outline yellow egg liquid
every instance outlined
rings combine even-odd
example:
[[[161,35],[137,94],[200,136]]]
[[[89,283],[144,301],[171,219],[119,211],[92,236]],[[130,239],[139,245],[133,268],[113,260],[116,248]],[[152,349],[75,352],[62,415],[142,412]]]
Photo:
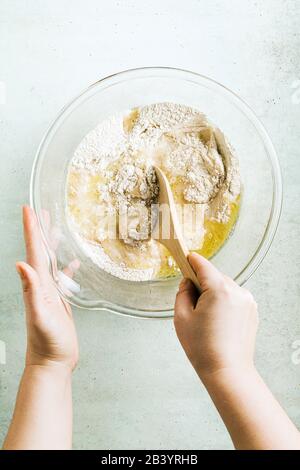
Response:
[[[128,268],[143,269],[156,266],[156,279],[173,277],[179,275],[179,270],[175,262],[166,248],[153,239],[150,245],[145,241],[146,248],[142,257],[138,247],[126,245],[123,241],[118,239],[112,240],[107,239],[101,242],[97,239],[97,234],[102,222],[97,212],[97,206],[104,202],[98,185],[104,182],[104,178],[98,174],[92,174],[85,170],[76,170],[72,169],[68,174],[67,183],[67,205],[69,213],[78,228],[78,233],[85,239],[95,244],[101,245],[104,250],[111,258],[114,262],[125,262]],[[234,228],[238,217],[240,206],[240,195],[235,202],[231,203],[229,220],[225,223],[204,219],[205,234],[201,248],[194,250],[206,258],[210,258],[217,253],[229,236]],[[182,203],[182,189],[179,181],[178,184],[172,186],[175,202]]]
[[[238,218],[240,207],[240,195],[235,202],[230,205],[231,210],[229,220],[225,223],[205,219],[204,223],[205,233],[203,244],[201,248],[197,250],[193,250],[208,259],[214,256],[224,244],[229,237],[234,228]],[[162,259],[162,263],[161,268],[158,274],[158,278],[164,278],[173,277],[179,274],[179,270],[176,264],[173,266],[169,266],[168,261],[170,255],[167,249],[165,247]]]

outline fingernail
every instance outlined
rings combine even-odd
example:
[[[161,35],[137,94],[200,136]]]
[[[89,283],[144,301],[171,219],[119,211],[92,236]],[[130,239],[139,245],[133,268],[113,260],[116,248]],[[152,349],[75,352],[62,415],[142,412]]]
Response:
[[[191,283],[190,279],[186,278],[183,278],[181,282],[180,281],[179,289],[181,290],[186,288],[189,287],[189,286]]]
[[[69,264],[68,267],[73,270],[76,271],[79,269],[80,265],[80,261],[77,259],[72,260]]]
[[[22,269],[20,265],[17,264],[16,267],[16,269],[22,280],[23,278],[24,280],[24,274]]]

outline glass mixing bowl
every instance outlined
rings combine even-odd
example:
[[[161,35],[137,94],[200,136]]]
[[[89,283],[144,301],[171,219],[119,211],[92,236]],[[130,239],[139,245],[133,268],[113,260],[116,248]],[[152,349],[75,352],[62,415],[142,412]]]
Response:
[[[102,120],[113,114],[151,103],[168,101],[191,106],[205,113],[225,134],[236,150],[239,159],[243,185],[243,195],[239,218],[232,234],[222,248],[213,258],[214,265],[242,286],[257,268],[269,249],[279,221],[282,198],[281,172],[274,148],[263,126],[250,108],[235,94],[215,81],[195,73],[174,68],[152,67],[124,71],[102,79],[90,86],[63,109],[42,140],[33,166],[31,182],[31,204],[37,215],[49,257],[51,273],[62,296],[73,305],[88,309],[107,310],[116,313],[139,317],[154,318],[171,317],[179,279],[171,279],[140,282],[121,280],[101,270],[83,253],[70,232],[66,218],[66,179],[69,163],[77,146],[85,135]],[[62,270],[72,262],[71,267],[77,265],[73,279],[69,278],[70,270]]]

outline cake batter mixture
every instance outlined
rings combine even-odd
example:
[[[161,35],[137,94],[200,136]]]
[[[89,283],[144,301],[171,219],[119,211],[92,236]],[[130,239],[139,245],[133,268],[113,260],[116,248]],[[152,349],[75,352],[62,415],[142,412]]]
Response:
[[[187,247],[209,258],[218,251],[230,234],[238,217],[241,187],[238,160],[232,148],[221,131],[217,128],[199,111],[186,106],[172,103],[157,103],[132,110],[124,115],[115,115],[102,122],[81,141],[70,164],[67,182],[67,210],[71,229],[84,252],[102,269],[122,279],[137,281],[168,277],[178,274],[176,263],[166,249],[150,236],[153,225],[153,210],[156,206],[159,189],[153,165],[157,165],[165,172],[171,185]]]

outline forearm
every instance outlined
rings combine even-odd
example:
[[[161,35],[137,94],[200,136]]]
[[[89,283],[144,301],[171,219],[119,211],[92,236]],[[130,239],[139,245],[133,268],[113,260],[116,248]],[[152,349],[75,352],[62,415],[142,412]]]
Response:
[[[300,449],[300,434],[269,390],[254,367],[246,371],[221,371],[202,379],[205,386],[221,416],[232,438],[234,445],[237,449],[268,450],[269,449],[279,450],[292,449]]]
[[[51,366],[26,366],[23,375],[20,385],[13,417],[8,433],[3,446],[4,449],[70,449],[72,444],[72,402],[71,379],[71,371],[58,364]]]

